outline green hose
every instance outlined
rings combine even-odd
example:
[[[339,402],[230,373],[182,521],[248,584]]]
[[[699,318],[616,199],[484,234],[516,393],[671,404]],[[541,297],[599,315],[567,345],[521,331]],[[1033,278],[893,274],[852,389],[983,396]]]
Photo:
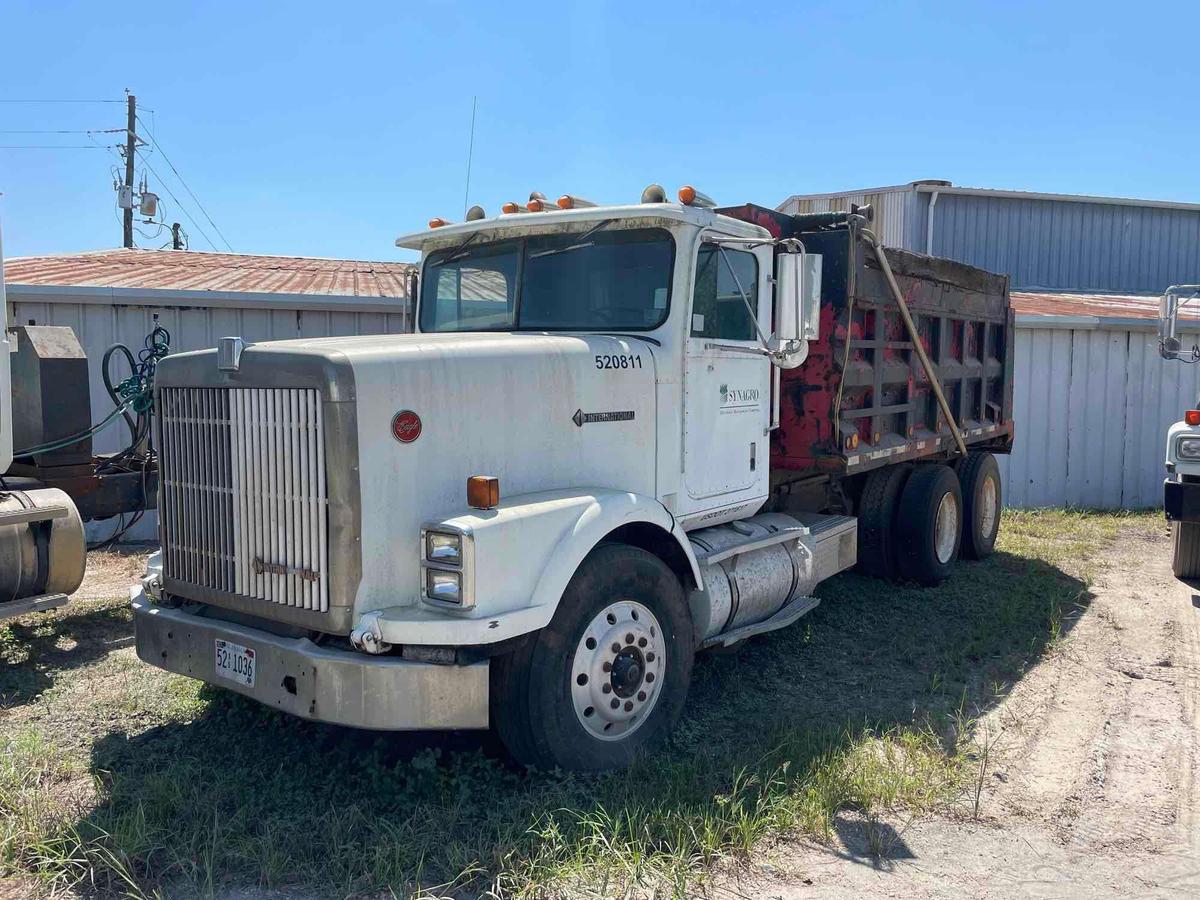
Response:
[[[127,401],[112,411],[104,420],[88,429],[65,438],[34,447],[13,452],[14,458],[28,456],[52,451],[77,443],[100,431],[109,425],[128,408],[131,401]]]

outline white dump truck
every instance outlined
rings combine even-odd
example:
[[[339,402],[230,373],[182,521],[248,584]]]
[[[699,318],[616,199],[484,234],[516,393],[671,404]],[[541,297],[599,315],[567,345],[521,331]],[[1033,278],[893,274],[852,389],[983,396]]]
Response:
[[[1172,531],[1172,567],[1176,577],[1184,579],[1200,579],[1200,408],[1185,410],[1184,418],[1169,427],[1165,452],[1164,511]],[[1179,334],[1179,319],[1188,303],[1200,297],[1200,285],[1172,285],[1164,293],[1160,302],[1159,329],[1159,350],[1164,359],[1193,364],[1200,362],[1200,346],[1194,342],[1192,348],[1185,348]],[[1198,399],[1194,406],[1200,407]]]
[[[786,626],[817,606],[816,585],[857,563],[868,573],[936,585],[961,555],[983,558],[995,542],[1001,499],[995,453],[1011,448],[1012,327],[1006,278],[948,261],[881,248],[871,231],[869,209],[793,217],[753,205],[722,209],[688,186],[674,203],[652,185],[635,204],[601,207],[573,196],[508,203],[494,218],[475,207],[461,224],[441,221],[396,243],[422,252],[413,334],[258,343],[227,336],[214,350],[170,356],[159,365],[156,390],[162,548],[133,597],[138,655],[149,664],[210,682],[305,718],[379,730],[495,728],[515,757],[528,764],[589,770],[619,766],[668,735],[683,707],[695,653]]]

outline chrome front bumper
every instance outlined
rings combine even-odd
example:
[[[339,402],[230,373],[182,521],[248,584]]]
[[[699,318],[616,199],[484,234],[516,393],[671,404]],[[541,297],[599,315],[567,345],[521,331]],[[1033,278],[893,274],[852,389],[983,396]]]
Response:
[[[306,719],[375,730],[471,729],[488,727],[488,661],[462,666],[444,666],[320,647],[306,638],[285,638],[261,630],[153,605],[140,589],[132,595],[137,655],[144,661],[159,668],[217,685]],[[220,638],[255,649],[258,662],[253,688],[215,675],[215,640]]]

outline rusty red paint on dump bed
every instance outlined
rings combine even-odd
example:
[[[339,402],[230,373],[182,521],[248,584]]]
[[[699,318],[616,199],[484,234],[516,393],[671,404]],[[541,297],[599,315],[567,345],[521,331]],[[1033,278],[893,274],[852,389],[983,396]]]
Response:
[[[799,368],[781,372],[780,426],[771,437],[771,466],[801,476],[812,473],[851,474],[902,460],[947,453],[955,444],[874,254],[853,228],[844,225],[804,231],[795,217],[752,205],[718,211],[763,226],[776,238],[798,237],[809,252],[823,255],[819,340],[811,343],[807,360]],[[1007,278],[956,262],[890,249],[886,255],[914,319],[920,340],[931,360],[966,443],[1003,452],[1010,450],[1013,435],[1012,410],[1013,324]]]

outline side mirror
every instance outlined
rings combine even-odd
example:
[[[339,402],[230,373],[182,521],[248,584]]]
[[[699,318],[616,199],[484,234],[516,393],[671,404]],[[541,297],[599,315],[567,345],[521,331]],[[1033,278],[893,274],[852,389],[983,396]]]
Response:
[[[807,357],[807,342],[819,339],[820,295],[822,260],[820,255],[797,252],[782,252],[777,255],[775,295],[775,328],[771,350],[773,361],[782,368],[793,368],[800,365]]]

